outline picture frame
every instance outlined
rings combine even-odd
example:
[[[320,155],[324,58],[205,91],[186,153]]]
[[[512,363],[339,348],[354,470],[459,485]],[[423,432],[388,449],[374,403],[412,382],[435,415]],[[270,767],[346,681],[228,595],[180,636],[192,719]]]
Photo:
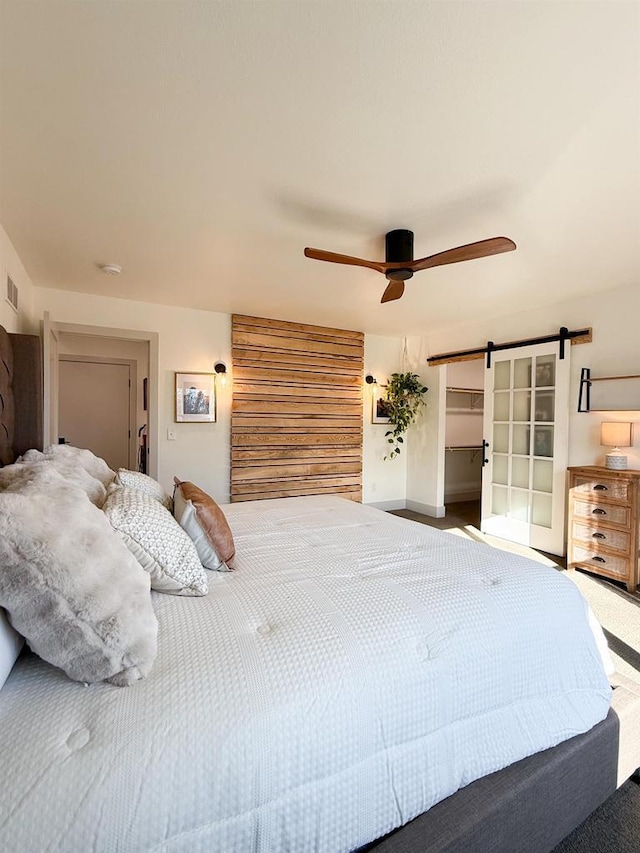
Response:
[[[216,423],[215,374],[204,372],[175,372],[175,421],[190,423]]]
[[[372,396],[372,409],[371,422],[374,424],[386,424],[390,423],[390,419],[386,412],[386,408],[387,402],[382,394],[379,394]]]

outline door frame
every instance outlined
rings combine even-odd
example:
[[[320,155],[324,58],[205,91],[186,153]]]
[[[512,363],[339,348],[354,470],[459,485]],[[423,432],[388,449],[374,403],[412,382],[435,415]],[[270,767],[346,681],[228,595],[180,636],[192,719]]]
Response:
[[[148,361],[147,432],[148,436],[147,447],[147,472],[153,479],[158,479],[159,421],[159,334],[156,332],[71,323],[56,322],[55,327],[59,333],[72,334],[144,342],[148,343]],[[56,414],[58,402],[56,392],[55,406]],[[49,312],[45,312],[47,319]]]
[[[96,363],[101,364],[125,365],[129,366],[129,406],[128,469],[133,470],[138,470],[138,442],[137,431],[138,427],[137,420],[137,361],[129,359],[106,356],[89,356],[73,354],[58,354],[58,362]]]
[[[55,322],[51,320],[49,312],[45,311],[43,315],[42,326],[43,354],[43,449],[57,442],[58,424],[58,369],[59,331]]]

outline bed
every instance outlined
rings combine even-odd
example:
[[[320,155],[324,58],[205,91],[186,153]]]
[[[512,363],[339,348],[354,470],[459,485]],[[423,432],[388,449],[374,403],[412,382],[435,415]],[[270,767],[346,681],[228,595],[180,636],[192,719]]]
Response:
[[[575,585],[553,569],[334,497],[322,496],[234,504],[223,508],[236,542],[236,571],[210,574],[208,596],[184,598],[152,593],[159,628],[157,657],[151,673],[131,687],[78,683],[27,651],[18,660],[0,693],[1,838],[7,850],[326,851],[549,851],[640,765],[640,695],[634,684],[617,679],[610,687],[601,635]]]

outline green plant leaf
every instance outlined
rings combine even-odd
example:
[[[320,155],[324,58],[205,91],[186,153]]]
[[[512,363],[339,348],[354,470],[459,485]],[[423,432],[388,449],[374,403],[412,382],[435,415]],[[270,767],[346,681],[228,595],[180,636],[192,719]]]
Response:
[[[393,373],[387,383],[385,396],[386,408],[393,428],[385,434],[392,437],[387,439],[388,443],[396,445],[385,458],[391,459],[400,453],[399,445],[404,442],[403,435],[406,431],[415,421],[422,406],[426,403],[422,396],[428,391],[427,387],[422,384],[418,375],[411,372],[404,373]]]

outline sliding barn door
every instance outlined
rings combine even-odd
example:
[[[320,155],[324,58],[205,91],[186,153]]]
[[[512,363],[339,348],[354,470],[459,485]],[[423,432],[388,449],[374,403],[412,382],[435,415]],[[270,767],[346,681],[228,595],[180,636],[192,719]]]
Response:
[[[485,371],[484,418],[484,437],[488,444],[485,454],[487,461],[483,471],[481,531],[512,541],[555,554],[565,554],[564,526],[568,445],[569,365],[570,347],[566,346],[564,358],[560,360],[558,342],[494,353],[491,368]]]
[[[240,501],[301,495],[334,494],[360,501],[362,489],[362,425],[363,333],[239,315],[232,316],[233,397],[232,418],[231,501]]]

